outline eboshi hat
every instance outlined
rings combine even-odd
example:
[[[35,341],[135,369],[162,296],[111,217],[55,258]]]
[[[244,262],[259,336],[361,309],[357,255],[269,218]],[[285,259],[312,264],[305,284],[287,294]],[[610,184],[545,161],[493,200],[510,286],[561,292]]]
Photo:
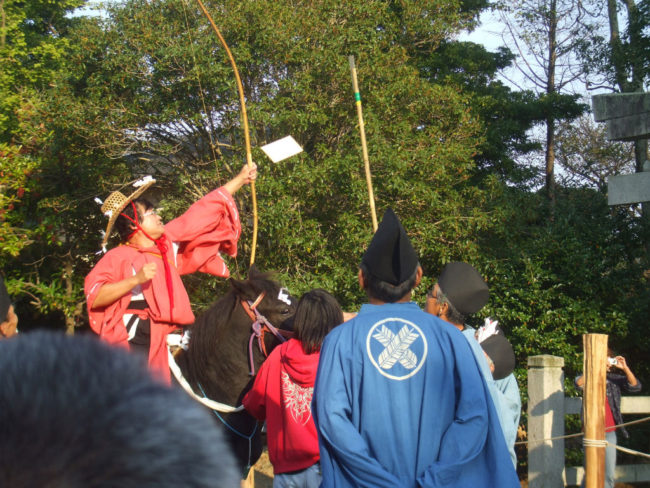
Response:
[[[418,267],[419,261],[417,254],[410,241],[406,232],[399,219],[392,209],[388,207],[361,261],[366,267],[369,273],[375,277],[392,285],[397,286],[410,278]]]
[[[503,334],[499,327],[497,332],[484,340],[480,344],[483,349],[493,362],[494,366],[494,370],[492,374],[494,380],[500,380],[511,374],[514,370],[515,366],[515,355],[511,344]]]
[[[489,290],[485,281],[476,269],[467,263],[461,262],[449,262],[442,270],[438,278],[438,284],[441,291],[446,296],[453,307],[464,316],[478,312],[488,302],[489,296]]]
[[[109,238],[113,227],[118,217],[130,202],[137,198],[157,181],[150,176],[146,176],[132,184],[137,189],[127,197],[121,191],[115,191],[110,194],[103,203],[101,209],[102,213],[110,218],[109,219],[101,247],[105,247]]]

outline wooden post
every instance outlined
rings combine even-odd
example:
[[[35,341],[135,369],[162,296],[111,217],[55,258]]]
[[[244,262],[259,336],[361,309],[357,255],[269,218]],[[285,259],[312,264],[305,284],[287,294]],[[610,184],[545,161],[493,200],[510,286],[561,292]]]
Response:
[[[603,488],[605,478],[605,421],[606,377],[607,343],[608,336],[605,334],[584,334],[583,338],[584,360],[583,372],[585,381],[583,399],[585,458],[585,488]]]

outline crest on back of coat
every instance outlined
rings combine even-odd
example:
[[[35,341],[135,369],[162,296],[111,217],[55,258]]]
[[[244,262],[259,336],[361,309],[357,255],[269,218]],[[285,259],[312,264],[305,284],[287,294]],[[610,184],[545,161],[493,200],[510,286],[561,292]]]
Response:
[[[366,341],[367,353],[372,364],[383,376],[393,380],[405,380],[415,375],[421,368],[426,358],[428,347],[426,339],[420,328],[412,322],[399,318],[388,318],[375,323],[369,330]]]

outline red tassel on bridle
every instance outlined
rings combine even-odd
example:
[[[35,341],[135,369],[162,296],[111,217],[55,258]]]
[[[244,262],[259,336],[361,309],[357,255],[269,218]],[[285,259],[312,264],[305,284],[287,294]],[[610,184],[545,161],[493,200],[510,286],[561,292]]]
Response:
[[[136,228],[127,238],[127,241],[140,230],[148,239],[154,242],[157,248],[159,249],[163,263],[164,268],[166,285],[170,304],[170,322],[173,322],[173,308],[174,304],[172,279],[171,270],[167,257],[168,246],[166,237],[163,235],[158,239],[154,239],[145,232],[141,227],[138,220],[138,214],[137,209],[133,201],[130,201],[134,211],[135,220],[124,213],[119,214],[126,218],[134,224]]]

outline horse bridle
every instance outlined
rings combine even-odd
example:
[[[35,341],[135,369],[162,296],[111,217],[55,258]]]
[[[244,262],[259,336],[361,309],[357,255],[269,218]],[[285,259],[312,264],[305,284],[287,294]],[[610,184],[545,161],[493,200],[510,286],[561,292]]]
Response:
[[[246,300],[241,300],[242,307],[252,321],[252,333],[249,342],[249,350],[250,372],[251,376],[255,375],[253,356],[253,341],[256,336],[260,350],[266,358],[268,356],[264,341],[264,336],[266,332],[270,332],[274,335],[282,342],[286,342],[286,339],[293,337],[293,332],[274,327],[257,309],[257,307],[264,297],[266,293],[262,292],[253,302]],[[249,460],[248,464],[250,465],[251,446],[252,439],[258,428],[258,423],[255,424],[255,428],[251,434],[246,435],[238,431],[223,418],[219,413],[237,413],[244,410],[243,405],[234,407],[217,402],[208,398],[199,383],[198,386],[203,396],[202,398],[197,395],[184,377],[174,358],[168,344],[168,356],[170,367],[175,377],[187,393],[196,400],[212,410],[216,417],[231,431],[236,435],[248,441],[249,455]]]
[[[262,315],[256,308],[261,302],[265,296],[265,292],[261,292],[255,300],[251,301],[243,299],[241,301],[242,307],[252,321],[252,332],[249,341],[249,361],[250,369],[249,374],[254,377],[255,373],[253,354],[253,340],[257,338],[259,348],[264,357],[268,357],[264,340],[266,332],[271,332],[282,344],[289,338],[293,337],[293,332],[286,330],[277,328],[270,323],[267,318]]]

